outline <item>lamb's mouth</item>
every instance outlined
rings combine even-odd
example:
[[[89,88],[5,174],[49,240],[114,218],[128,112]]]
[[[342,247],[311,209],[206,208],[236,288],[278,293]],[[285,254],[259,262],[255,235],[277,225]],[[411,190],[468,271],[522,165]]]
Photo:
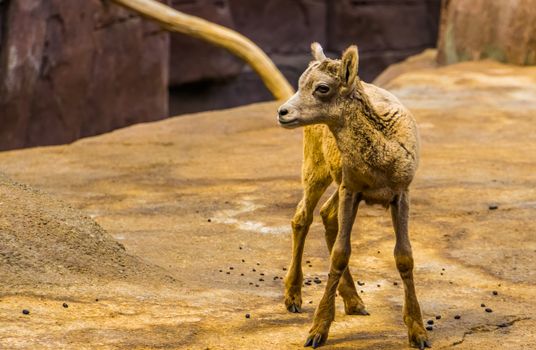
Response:
[[[299,124],[299,120],[296,118],[288,120],[286,120],[278,118],[278,121],[281,126],[285,127],[297,125]]]

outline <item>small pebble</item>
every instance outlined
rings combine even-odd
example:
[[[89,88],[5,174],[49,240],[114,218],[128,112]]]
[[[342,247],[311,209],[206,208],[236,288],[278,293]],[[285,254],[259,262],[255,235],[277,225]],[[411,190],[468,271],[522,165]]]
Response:
[[[433,330],[433,326],[428,326],[427,325],[426,330],[431,331]]]
[[[433,325],[434,323],[435,322],[431,319],[427,321],[428,326],[429,325]]]
[[[67,303],[63,303],[63,305],[61,305],[65,308],[68,308],[68,304]]]
[[[26,309],[24,309],[23,308],[22,313],[26,315],[30,314],[30,311]]]
[[[494,311],[490,308],[486,308],[485,311],[489,313],[493,312]]]
[[[493,291],[492,294],[496,296],[497,294],[498,296],[498,292],[497,291]]]
[[[462,317],[459,315],[455,315],[454,317],[455,319],[459,319]]]
[[[249,319],[250,318],[250,314],[248,312],[246,315],[245,313],[245,318]]]
[[[494,210],[498,209],[498,205],[489,205],[489,210]]]
[[[436,315],[435,318],[436,320],[440,320],[441,319],[441,315]]]

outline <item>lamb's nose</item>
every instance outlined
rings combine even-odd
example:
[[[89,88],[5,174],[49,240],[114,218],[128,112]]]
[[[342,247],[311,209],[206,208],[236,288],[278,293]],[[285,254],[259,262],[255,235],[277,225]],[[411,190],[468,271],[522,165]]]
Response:
[[[279,116],[283,116],[287,114],[288,114],[288,110],[284,108],[281,109],[280,108],[278,112]]]

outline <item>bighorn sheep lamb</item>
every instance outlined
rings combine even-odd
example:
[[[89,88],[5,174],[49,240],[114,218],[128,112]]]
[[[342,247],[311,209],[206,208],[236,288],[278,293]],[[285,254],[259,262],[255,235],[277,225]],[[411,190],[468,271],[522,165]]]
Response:
[[[311,47],[314,59],[299,79],[299,91],[278,109],[278,121],[281,126],[288,129],[305,125],[304,140],[304,159],[302,173],[304,192],[292,221],[293,237],[292,258],[285,281],[285,305],[290,312],[300,312],[302,302],[301,289],[303,278],[301,263],[305,239],[312,220],[313,211],[321,196],[334,180],[339,187],[320,210],[325,229],[326,242],[331,254],[329,275],[324,294],[315,312],[314,321],[305,345],[315,348],[325,343],[335,312],[335,297],[337,288],[344,301],[346,314],[368,315],[363,302],[357,292],[348,267],[351,250],[351,231],[360,201],[390,207],[396,239],[394,250],[396,265],[403,281],[405,292],[405,298],[403,319],[408,328],[409,344],[422,349],[430,346],[423,324],[421,312],[414,287],[412,250],[408,236],[409,187],[418,165],[419,155],[419,139],[416,124],[410,112],[390,93],[378,87],[361,81],[358,75],[358,51],[356,46],[349,46],[340,60],[326,58],[319,43],[313,43]]]

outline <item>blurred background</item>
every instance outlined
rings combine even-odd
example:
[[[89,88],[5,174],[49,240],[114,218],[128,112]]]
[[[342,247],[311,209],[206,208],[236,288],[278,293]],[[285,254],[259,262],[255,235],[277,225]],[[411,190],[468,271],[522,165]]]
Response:
[[[224,108],[273,99],[250,67],[224,50],[183,35],[164,31],[157,25],[107,0],[0,0],[0,146],[0,150],[65,143],[136,123],[157,120],[186,113]],[[310,60],[310,43],[315,40],[322,44],[328,56],[337,57],[349,44],[357,43],[360,49],[360,74],[363,80],[370,82],[389,65],[439,44],[437,61],[442,64],[490,57],[500,61],[518,64],[535,64],[536,58],[536,0],[506,1],[490,0],[262,0],[162,0],[167,4],[185,13],[195,15],[234,29],[250,38],[268,54],[293,85]]]
[[[273,99],[262,83],[249,67],[224,50],[177,33],[167,33],[154,24],[110,2],[98,0],[77,1],[47,0],[0,0],[0,101],[0,150],[65,143],[87,136],[94,135],[135,123],[155,120],[186,113],[223,108]],[[360,46],[361,75],[364,80],[370,81],[389,65],[436,45],[440,8],[440,0],[177,0],[162,1],[179,10],[234,29],[250,38],[271,57],[290,82],[294,85],[310,59],[310,42],[320,41],[329,57],[338,57],[343,49],[354,42]]]

